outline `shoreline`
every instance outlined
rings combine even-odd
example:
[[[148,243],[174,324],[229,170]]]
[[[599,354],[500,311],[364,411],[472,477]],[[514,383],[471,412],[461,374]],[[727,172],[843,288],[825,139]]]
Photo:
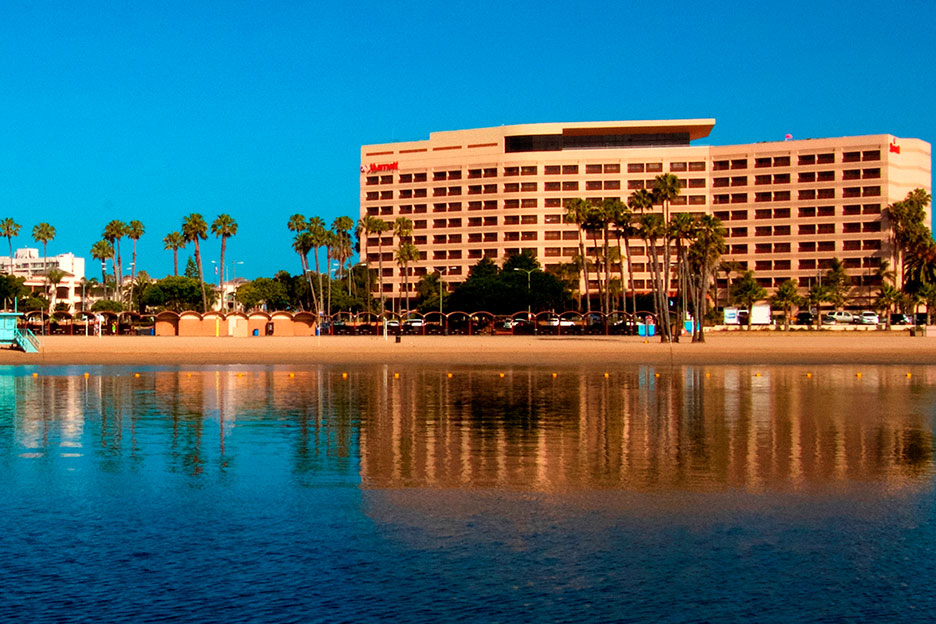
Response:
[[[89,365],[364,364],[563,365],[704,364],[936,364],[936,337],[912,337],[905,333],[882,335],[864,332],[846,332],[825,334],[766,332],[712,332],[703,344],[692,344],[688,338],[669,346],[655,339],[630,336],[541,337],[527,336],[403,336],[401,342],[377,336],[271,337],[233,338],[229,337],[75,336],[52,336],[41,338],[42,350],[35,355],[0,348],[0,365]]]

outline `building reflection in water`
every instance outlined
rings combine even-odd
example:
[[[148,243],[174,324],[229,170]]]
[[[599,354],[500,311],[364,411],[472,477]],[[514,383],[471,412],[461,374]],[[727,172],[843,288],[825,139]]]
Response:
[[[166,470],[197,476],[208,470],[254,470],[259,461],[283,462],[299,480],[327,471],[358,471],[364,488],[506,488],[544,492],[609,488],[639,491],[741,488],[748,491],[809,489],[856,481],[878,482],[896,488],[928,482],[933,472],[932,412],[936,396],[930,389],[936,368],[916,370],[911,378],[896,367],[865,367],[860,377],[848,367],[826,367],[810,374],[802,367],[631,367],[604,372],[593,368],[539,369],[453,369],[452,374],[423,366],[397,373],[387,366],[347,370],[321,365],[296,369],[227,367],[192,371],[166,370],[112,374],[105,368],[87,377],[80,373],[0,376],[0,449],[25,459],[82,457],[96,460],[104,470],[164,461]]]

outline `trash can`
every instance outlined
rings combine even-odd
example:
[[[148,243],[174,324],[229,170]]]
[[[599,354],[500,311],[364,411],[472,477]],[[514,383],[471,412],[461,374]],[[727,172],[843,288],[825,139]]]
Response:
[[[252,333],[254,337],[255,336],[259,336],[259,329],[254,328]]]
[[[271,321],[266,323],[265,328],[265,335],[268,336],[272,336],[274,333],[274,323]]]

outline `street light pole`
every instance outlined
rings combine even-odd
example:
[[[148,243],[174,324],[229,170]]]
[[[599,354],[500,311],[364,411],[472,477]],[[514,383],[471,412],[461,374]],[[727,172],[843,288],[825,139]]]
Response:
[[[538,269],[525,269],[516,267],[512,270],[517,271],[521,271],[527,273],[527,288],[528,310],[528,319],[532,321],[531,302],[531,274]]]

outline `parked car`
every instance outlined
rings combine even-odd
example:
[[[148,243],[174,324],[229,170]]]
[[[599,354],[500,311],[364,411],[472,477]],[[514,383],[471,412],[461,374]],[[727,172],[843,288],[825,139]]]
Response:
[[[854,316],[852,313],[845,311],[835,311],[824,314],[822,318],[822,324],[852,324],[854,320]]]
[[[908,316],[904,314],[900,313],[892,313],[890,316],[890,321],[892,325],[906,325],[910,324],[910,320]]]
[[[815,321],[815,315],[808,311],[801,311],[796,314],[794,321],[794,324],[799,325],[812,325]]]
[[[880,322],[879,315],[872,311],[863,311],[855,317],[855,323],[863,325],[876,325]]]

